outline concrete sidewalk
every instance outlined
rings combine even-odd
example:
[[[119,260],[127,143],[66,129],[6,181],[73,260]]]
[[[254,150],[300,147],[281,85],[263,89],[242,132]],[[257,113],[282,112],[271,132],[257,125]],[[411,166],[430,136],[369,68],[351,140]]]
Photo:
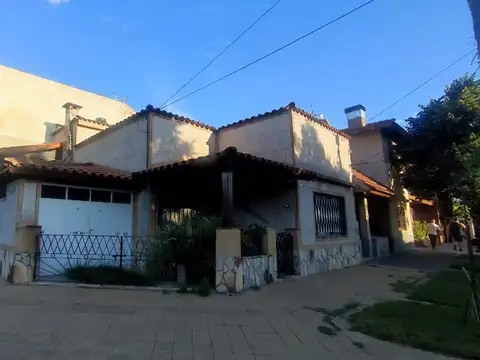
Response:
[[[323,335],[316,328],[322,323],[323,315],[307,309],[313,307],[339,308],[345,303],[352,300],[367,304],[383,299],[400,297],[389,291],[389,284],[399,278],[422,275],[409,269],[387,269],[379,267],[359,266],[313,277],[289,280],[236,296],[214,295],[204,299],[194,295],[164,294],[157,292],[72,288],[68,287],[24,286],[5,286],[0,289],[0,347],[2,360],[41,359],[94,359],[98,360],[187,359],[303,359],[346,360],[350,359],[415,360],[448,359],[441,356],[379,341],[345,330],[334,336]]]

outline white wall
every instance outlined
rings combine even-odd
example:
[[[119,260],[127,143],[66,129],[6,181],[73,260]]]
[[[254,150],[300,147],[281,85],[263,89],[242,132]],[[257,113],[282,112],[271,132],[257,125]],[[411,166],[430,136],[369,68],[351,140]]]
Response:
[[[289,112],[283,114],[263,119],[259,121],[220,130],[217,137],[220,152],[231,146],[236,147],[238,151],[276,161],[293,164],[293,155],[290,116]]]
[[[18,191],[20,184],[19,182],[15,182],[7,184],[7,194],[6,198],[0,200],[0,244],[15,245],[16,239],[15,231],[16,227],[17,214],[18,202]]]
[[[75,162],[92,162],[101,165],[109,166],[113,168],[128,171],[138,171],[146,169],[147,157],[147,120],[145,116],[131,121],[127,125],[122,125],[116,129],[107,130],[104,134],[88,139],[75,148],[74,155]]]
[[[328,183],[311,181],[298,181],[298,195],[299,217],[301,236],[303,245],[311,245],[315,244],[317,240],[316,236],[314,210],[314,192],[329,194],[344,197],[346,209],[347,235],[349,241],[356,241],[355,233],[356,225],[356,220],[354,198],[353,193],[351,188],[329,184]],[[326,239],[318,239],[318,243],[331,240],[333,243],[337,238],[334,237]],[[346,240],[345,237],[341,237],[342,240]]]
[[[237,208],[234,212],[234,216],[238,226],[245,227],[252,223],[262,224],[273,229],[278,233],[283,232],[287,229],[293,229],[297,227],[295,222],[297,201],[296,203],[296,190],[290,190],[282,194],[266,199],[262,199],[250,205],[251,212]],[[256,214],[260,215],[262,219],[256,216]]]
[[[20,219],[19,219],[22,224],[35,224],[35,219],[37,196],[37,183],[33,182],[24,182],[23,187],[23,194],[21,206]]]
[[[157,115],[152,115],[151,119],[152,123],[151,130],[152,134],[151,141],[151,164],[154,165],[169,163],[205,156],[211,153],[215,153],[215,135],[212,130],[172,119],[168,119]]]
[[[300,114],[293,112],[292,116],[296,166],[307,169],[332,177],[338,178],[346,182],[351,182],[351,171],[350,167],[351,163],[349,139],[339,135],[321,125],[310,120]]]

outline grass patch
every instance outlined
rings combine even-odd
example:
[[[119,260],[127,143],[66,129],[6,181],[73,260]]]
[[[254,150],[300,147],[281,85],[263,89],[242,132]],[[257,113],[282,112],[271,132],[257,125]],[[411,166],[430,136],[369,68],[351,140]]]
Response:
[[[346,314],[351,311],[358,309],[362,304],[358,302],[354,301],[350,301],[344,305],[340,308],[334,309],[328,309],[321,307],[304,307],[304,308],[320,313],[324,314],[331,317],[340,317]]]
[[[458,269],[461,270],[463,266],[466,270],[470,270],[470,265],[468,257],[468,255],[459,255],[461,256],[456,256],[454,260],[450,266],[450,268],[454,269]],[[475,254],[474,259],[474,267],[475,271],[480,272],[480,256]]]
[[[437,305],[430,305],[404,301],[388,301],[373,305],[349,316],[353,331],[358,331],[376,338],[422,349],[457,356],[478,359],[480,358],[480,325],[472,323],[466,324],[462,323],[463,317],[462,309],[442,307]]]
[[[419,301],[427,302],[459,308],[463,308],[465,306],[469,293],[469,284],[467,279],[463,272],[447,270],[439,273],[425,283],[414,288],[408,296],[408,299]]]
[[[390,284],[392,292],[393,291],[397,293],[407,294],[414,290],[418,284],[421,280],[420,278],[406,277],[408,278],[402,279],[398,279],[394,282]]]
[[[68,279],[78,283],[94,284],[117,285],[149,286],[153,285],[151,279],[140,273],[131,269],[120,269],[120,268],[108,265],[98,265],[94,266],[90,265],[83,265],[81,264],[70,267],[63,273]]]

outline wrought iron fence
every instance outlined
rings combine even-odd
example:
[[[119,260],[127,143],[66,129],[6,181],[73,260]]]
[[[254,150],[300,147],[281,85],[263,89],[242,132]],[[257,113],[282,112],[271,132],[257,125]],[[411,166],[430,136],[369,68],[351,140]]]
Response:
[[[153,237],[130,236],[118,234],[112,235],[94,235],[77,232],[68,234],[40,234],[37,239],[36,268],[35,275],[36,279],[45,280],[65,280],[76,271],[76,275],[81,272],[86,276],[90,276],[88,271],[94,269],[118,269],[119,276],[123,276],[130,271],[140,274],[152,281],[176,281],[176,269],[174,261],[167,262],[161,258],[162,254],[158,250],[162,245]],[[175,242],[170,244],[175,252]],[[175,253],[170,257],[174,259]]]

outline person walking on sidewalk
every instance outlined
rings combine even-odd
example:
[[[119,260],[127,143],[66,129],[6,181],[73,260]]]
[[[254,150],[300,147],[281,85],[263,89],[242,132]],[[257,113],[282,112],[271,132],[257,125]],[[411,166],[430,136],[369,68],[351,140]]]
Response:
[[[427,224],[428,235],[432,249],[432,250],[436,250],[436,245],[438,240],[438,236],[441,231],[440,227],[437,225],[435,219],[432,219],[430,223]]]
[[[455,251],[460,250],[458,251],[463,251],[462,244],[463,239],[463,235],[462,232],[466,230],[466,227],[456,218],[454,218],[454,220],[450,222],[449,227],[449,234],[450,238],[454,243],[453,251],[454,250]]]

